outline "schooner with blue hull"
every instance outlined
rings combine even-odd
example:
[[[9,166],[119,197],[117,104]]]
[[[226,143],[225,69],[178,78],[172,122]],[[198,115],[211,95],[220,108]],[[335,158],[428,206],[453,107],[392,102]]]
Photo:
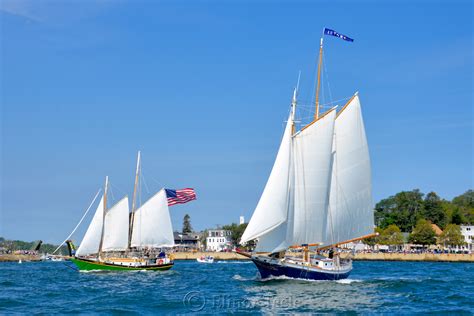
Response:
[[[267,183],[250,221],[241,239],[243,244],[253,240],[257,242],[255,253],[246,254],[255,264],[263,279],[274,277],[285,277],[309,280],[335,280],[347,278],[352,270],[352,260],[342,258],[333,250],[339,245],[374,236],[374,217],[372,205],[370,159],[358,92],[354,94],[340,111],[335,107],[320,115],[319,93],[323,47],[323,38],[321,38],[319,56],[314,120],[296,132],[295,115],[297,103],[297,87],[294,91],[289,115],[280,147]],[[346,36],[325,28],[324,34],[338,37],[347,41],[353,41]],[[329,256],[325,257],[319,253],[329,250]]]

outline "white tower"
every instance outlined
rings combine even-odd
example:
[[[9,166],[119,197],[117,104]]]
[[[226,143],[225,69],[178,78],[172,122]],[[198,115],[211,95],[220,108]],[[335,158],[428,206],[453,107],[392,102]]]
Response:
[[[244,216],[240,216],[240,225],[244,224],[245,222]]]

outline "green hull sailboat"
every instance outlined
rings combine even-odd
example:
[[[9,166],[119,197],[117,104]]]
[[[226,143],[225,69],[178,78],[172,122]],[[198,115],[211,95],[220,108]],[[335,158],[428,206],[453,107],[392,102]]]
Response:
[[[162,249],[174,246],[173,230],[169,211],[166,190],[162,189],[154,195],[139,207],[135,209],[137,198],[137,189],[139,185],[140,169],[140,151],[138,157],[131,213],[129,209],[129,203],[127,195],[110,208],[107,208],[108,177],[106,177],[104,193],[81,243],[76,251],[72,242],[68,241],[72,261],[80,271],[104,270],[121,271],[132,271],[141,270],[162,271],[169,270],[173,265],[173,257],[164,253]]]
[[[171,269],[173,265],[173,261],[167,264],[158,265],[154,265],[126,266],[120,265],[116,263],[112,263],[104,262],[82,259],[76,257],[71,259],[71,260],[76,266],[80,271],[97,271],[101,270],[110,271],[128,271],[132,270],[137,271],[143,270],[156,271],[165,271]]]

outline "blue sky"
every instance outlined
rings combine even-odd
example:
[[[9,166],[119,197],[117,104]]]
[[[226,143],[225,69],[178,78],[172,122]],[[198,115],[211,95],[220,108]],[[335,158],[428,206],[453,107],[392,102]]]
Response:
[[[266,182],[280,141],[293,87],[301,69],[300,104],[306,111],[313,100],[317,51],[323,26],[330,27],[355,39],[353,44],[334,38],[325,38],[324,102],[341,99],[349,97],[357,90],[360,94],[372,160],[374,202],[402,190],[420,188],[423,192],[434,191],[449,199],[473,187],[473,6],[471,1],[400,1],[396,2],[282,1],[63,1],[1,0],[1,27],[1,190],[0,237],[61,242],[77,222],[108,174],[113,185],[112,191],[116,201],[123,194],[132,194],[136,152],[142,150],[145,185],[142,194],[143,200],[163,186],[169,188],[194,187],[199,195],[196,202],[170,208],[175,228],[180,230],[183,215],[188,212],[196,230],[238,221],[240,214],[249,219]],[[80,240],[84,226],[74,238]]]

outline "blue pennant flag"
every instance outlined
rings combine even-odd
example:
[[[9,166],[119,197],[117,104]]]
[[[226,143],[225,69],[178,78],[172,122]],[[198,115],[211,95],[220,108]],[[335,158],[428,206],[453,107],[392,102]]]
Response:
[[[350,38],[345,35],[339,33],[333,30],[326,28],[324,30],[324,34],[333,36],[338,37],[346,41],[352,42],[355,41],[351,38]]]

